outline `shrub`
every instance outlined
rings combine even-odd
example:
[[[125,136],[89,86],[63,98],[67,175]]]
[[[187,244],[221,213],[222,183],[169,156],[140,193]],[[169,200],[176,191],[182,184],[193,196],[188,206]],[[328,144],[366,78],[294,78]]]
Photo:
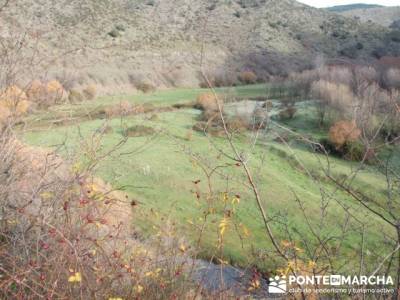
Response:
[[[144,113],[146,108],[142,105],[135,105],[128,101],[123,101],[119,103],[105,108],[104,111],[107,117],[109,118],[121,116],[126,116],[134,114]]]
[[[159,121],[160,118],[159,118],[158,114],[152,114],[149,119],[151,121]]]
[[[400,43],[400,30],[395,30],[391,31],[388,35],[388,36],[393,42]]]
[[[395,29],[400,30],[400,19],[394,21],[393,22],[390,26],[391,29]]]
[[[236,77],[235,79],[236,76],[230,73],[226,72],[216,72],[213,76],[211,81],[213,86],[216,87],[222,87],[235,86],[237,82]]]
[[[252,84],[256,83],[257,79],[257,75],[254,72],[250,71],[244,71],[239,75],[239,79],[242,83],[247,84]]]
[[[113,38],[116,38],[120,36],[120,32],[116,29],[114,29],[109,32],[108,33],[109,36]]]
[[[46,87],[47,99],[46,103],[50,104],[57,104],[61,103],[62,100],[64,95],[65,95],[65,91],[63,87],[60,82],[56,80],[53,80],[48,82]]]
[[[217,95],[212,94],[214,93],[205,93],[201,94],[197,97],[195,107],[204,111],[217,112],[219,111],[219,105],[222,109],[223,107],[223,100]]]
[[[120,25],[116,25],[115,28],[116,30],[121,31],[125,31],[125,27],[123,25],[119,24]]]
[[[322,147],[323,148],[317,147],[315,149],[316,152],[325,153],[325,152],[331,155],[336,156],[347,160],[358,161],[363,161],[371,163],[375,159],[376,155],[373,149],[366,150],[364,145],[358,141],[346,141],[339,149],[335,143],[328,139],[323,138],[319,142]]]
[[[251,129],[250,126],[251,126],[244,118],[236,117],[231,117],[226,119],[226,124],[227,128],[230,133],[241,133],[247,130],[247,129]]]
[[[344,121],[346,120],[337,122],[330,128],[329,133],[329,139],[336,147],[338,149],[342,147],[347,143],[352,142],[354,142],[358,140],[361,134],[361,130],[357,128],[357,126],[354,120],[352,121]]]
[[[78,103],[83,101],[84,99],[83,95],[78,91],[74,89],[73,89],[71,90],[70,91],[68,97],[69,102],[72,103]]]
[[[44,107],[45,108],[55,104],[58,104],[62,102],[66,93],[62,85],[59,81],[55,80],[50,81],[46,84],[44,84],[38,80],[34,80],[29,86],[26,93],[28,100],[36,104],[40,107]]]
[[[396,88],[400,88],[400,69],[396,69],[392,68],[388,70],[386,75],[387,79],[387,85],[390,87]]]
[[[193,130],[201,132],[205,132],[213,136],[225,136],[225,131],[222,120],[218,112],[211,117],[200,116],[200,121],[195,124],[192,128]],[[227,129],[229,133],[243,133],[246,129],[250,128],[250,125],[245,119],[236,117],[230,117],[224,116],[225,124]]]
[[[265,102],[263,106],[263,107],[267,109],[268,112],[272,111],[273,107],[273,102],[270,100],[269,100]]]
[[[78,167],[68,165],[53,153],[22,145],[14,138],[0,131],[0,199],[1,215],[0,230],[1,252],[1,280],[0,299],[39,299],[43,298],[72,299],[175,299],[178,295],[185,299],[189,297],[188,290],[198,289],[189,281],[186,272],[190,265],[188,254],[180,250],[183,240],[179,238],[172,238],[178,235],[165,226],[160,231],[160,238],[155,237],[145,242],[141,242],[134,238],[135,233],[131,227],[133,215],[134,199],[130,200],[124,193],[115,191],[112,187],[102,181],[92,177],[84,169],[81,173]]]
[[[124,136],[129,137],[139,137],[143,136],[152,135],[156,133],[156,131],[151,127],[146,126],[142,125],[136,125],[138,126],[133,126],[126,129],[125,128],[124,135]]]
[[[342,149],[343,153],[343,157],[348,160],[355,161],[360,161],[371,162],[375,159],[376,155],[374,149],[371,149],[367,150],[363,144],[361,142],[357,141],[352,141],[354,142],[346,142]]]
[[[6,119],[11,116],[19,117],[27,113],[31,105],[24,91],[14,84],[13,86],[8,87],[2,91],[0,91],[0,103],[2,119]]]
[[[34,80],[30,85],[27,90],[26,93],[29,100],[30,101],[36,104],[40,107],[45,105],[47,96],[46,90],[46,86],[39,80]]]
[[[224,70],[220,70],[214,71],[216,70],[212,71],[208,71],[206,75],[209,82],[207,82],[201,75],[200,83],[201,84],[199,84],[201,88],[210,88],[209,84],[213,87],[218,87],[235,86],[237,83],[237,76],[234,74]]]
[[[202,132],[204,133],[205,132],[213,136],[224,136],[224,132],[223,128],[217,125],[212,122],[207,122],[202,121],[198,122],[191,128],[195,131]]]
[[[282,120],[288,120],[293,118],[297,111],[296,107],[290,106],[279,112],[279,118]]]
[[[155,91],[156,89],[156,87],[152,84],[148,82],[140,82],[135,85],[136,88],[144,93],[151,93]]]
[[[355,85],[354,88],[356,89],[361,86],[364,82],[370,83],[378,81],[379,77],[379,75],[375,68],[366,66],[362,66],[364,67],[359,67],[355,68],[354,73],[354,77],[353,81],[355,81]]]
[[[10,110],[4,105],[1,102],[0,104],[0,130],[2,126],[2,125],[6,124],[8,120],[12,115]]]
[[[96,96],[96,87],[94,85],[90,85],[86,87],[83,91],[83,93],[86,99],[89,100],[93,100]]]
[[[357,44],[354,44],[347,46],[343,48],[339,51],[339,54],[342,56],[344,56],[351,59],[356,59],[358,56],[359,45]]]

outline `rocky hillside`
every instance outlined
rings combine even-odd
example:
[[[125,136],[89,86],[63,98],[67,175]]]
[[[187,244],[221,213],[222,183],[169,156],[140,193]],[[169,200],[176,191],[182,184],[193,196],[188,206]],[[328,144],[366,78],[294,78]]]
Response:
[[[261,78],[272,74],[285,74],[291,71],[309,67],[319,54],[329,58],[343,58],[357,60],[371,60],[377,49],[384,49],[386,54],[399,54],[399,43],[387,37],[390,30],[372,23],[365,23],[320,9],[316,9],[291,0],[131,0],[39,0],[33,2],[29,0],[17,0],[11,2],[0,14],[0,40],[10,43],[22,39],[29,47],[24,48],[32,62],[32,69],[20,73],[32,76],[39,68],[46,70],[43,76],[60,78],[70,86],[93,83],[111,92],[137,86],[138,82],[149,82],[158,86],[196,86],[201,81],[200,68],[215,76],[226,77],[244,70],[252,70]]]
[[[359,20],[364,23],[373,22],[381,25],[387,27],[393,26],[393,28],[396,21],[400,23],[400,6],[395,7],[375,7],[352,9],[340,12],[344,16]],[[400,30],[400,25],[399,28]]]

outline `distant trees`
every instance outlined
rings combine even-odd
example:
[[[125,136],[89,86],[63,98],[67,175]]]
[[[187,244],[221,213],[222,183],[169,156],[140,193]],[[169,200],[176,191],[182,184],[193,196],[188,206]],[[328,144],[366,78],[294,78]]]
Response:
[[[351,109],[354,102],[354,97],[351,90],[348,86],[341,83],[334,83],[324,80],[320,80],[313,83],[311,88],[312,96],[316,99],[317,103],[318,118],[320,126],[324,124],[326,115],[329,109],[330,109],[339,114],[344,115],[351,113]]]
[[[53,105],[62,103],[66,99],[67,93],[61,83],[57,80],[52,80],[46,83],[44,83],[39,80],[34,80],[28,85],[26,93],[30,101],[32,101],[36,106],[45,108]]]
[[[9,117],[17,118],[27,113],[29,108],[30,108],[31,104],[28,100],[26,93],[16,85],[13,85],[8,87],[2,91],[0,91],[0,123],[7,121]]]

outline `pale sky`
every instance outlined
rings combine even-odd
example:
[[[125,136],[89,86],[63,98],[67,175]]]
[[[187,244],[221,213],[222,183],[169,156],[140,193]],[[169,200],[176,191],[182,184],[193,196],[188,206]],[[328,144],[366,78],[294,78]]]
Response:
[[[357,0],[359,1],[351,0],[298,0],[296,1],[301,2],[311,6],[318,7],[326,7],[338,5],[342,5],[358,3],[373,4],[377,4],[387,6],[400,6],[400,0]]]

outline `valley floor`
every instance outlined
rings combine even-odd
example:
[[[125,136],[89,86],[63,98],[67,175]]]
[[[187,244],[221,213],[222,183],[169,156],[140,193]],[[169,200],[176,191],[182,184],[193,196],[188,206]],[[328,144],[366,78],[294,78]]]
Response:
[[[257,266],[261,270],[275,271],[283,265],[282,261],[270,259],[271,244],[265,233],[263,223],[252,192],[241,169],[220,153],[221,148],[229,153],[228,143],[224,137],[209,137],[192,129],[200,113],[197,109],[183,105],[193,103],[198,95],[206,91],[199,89],[180,89],[128,96],[104,97],[74,105],[58,106],[47,112],[40,112],[29,117],[21,134],[22,139],[29,144],[53,149],[68,158],[79,162],[73,167],[86,168],[92,159],[101,159],[94,169],[95,174],[111,184],[116,189],[124,190],[138,205],[134,209],[133,223],[142,237],[155,234],[165,234],[168,227],[174,227],[192,247],[199,249],[199,257],[232,263],[245,267]],[[250,165],[265,208],[270,217],[278,221],[271,226],[275,234],[283,244],[287,239],[286,226],[298,234],[292,237],[301,251],[307,251],[302,241],[313,238],[309,225],[317,230],[340,234],[349,214],[367,221],[364,229],[368,233],[362,242],[355,220],[348,225],[353,229],[344,235],[343,244],[346,253],[339,264],[350,272],[354,264],[349,259],[360,243],[364,244],[369,253],[365,260],[377,261],[383,254],[379,249],[386,242],[382,232],[389,236],[393,234],[387,226],[353,201],[325,178],[326,172],[338,177],[356,174],[352,180],[356,186],[376,199],[384,198],[385,178],[377,173],[373,166],[367,166],[355,174],[358,164],[344,160],[315,153],[305,139],[317,140],[327,134],[316,125],[315,114],[312,101],[304,101],[297,104],[298,111],[293,120],[285,122],[273,117],[267,128],[261,132],[256,143],[252,144],[254,133],[249,132],[235,136],[233,143],[244,153],[248,153]],[[123,101],[153,107],[148,113],[106,119],[98,113],[104,106],[117,104]],[[217,90],[240,98],[261,99],[265,96],[265,84]],[[151,127],[154,131],[125,139],[124,130],[135,126]],[[221,222],[225,217],[228,209],[234,215],[224,229],[223,245],[221,246]],[[306,211],[311,224],[307,224],[303,215],[300,203]],[[216,170],[210,177],[211,187],[207,183],[207,173]],[[327,208],[322,220],[321,209],[324,204]],[[279,106],[278,101],[273,101],[274,106]]]

